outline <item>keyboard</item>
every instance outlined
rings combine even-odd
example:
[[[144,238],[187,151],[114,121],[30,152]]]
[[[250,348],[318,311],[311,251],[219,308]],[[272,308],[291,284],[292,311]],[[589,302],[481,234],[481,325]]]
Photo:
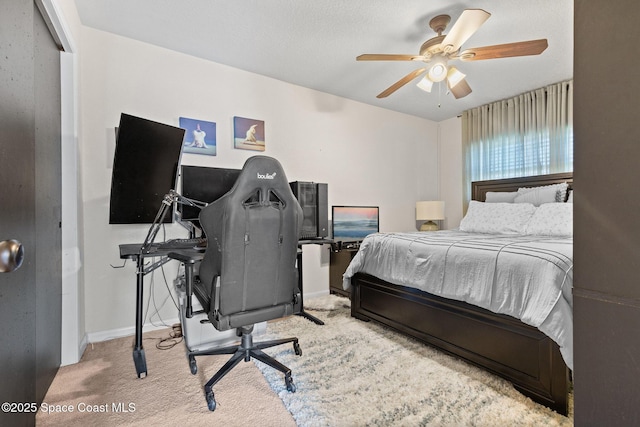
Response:
[[[170,239],[164,242],[158,243],[158,249],[181,249],[202,248],[202,249],[206,248],[207,242],[206,238],[203,237],[201,238]]]

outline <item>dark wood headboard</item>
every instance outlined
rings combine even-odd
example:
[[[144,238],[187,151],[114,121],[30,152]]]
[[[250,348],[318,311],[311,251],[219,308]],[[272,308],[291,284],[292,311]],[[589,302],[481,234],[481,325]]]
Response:
[[[472,200],[481,201],[485,201],[486,193],[490,191],[495,192],[515,192],[521,187],[534,187],[567,182],[572,189],[573,179],[573,172],[566,173],[560,173],[527,177],[522,177],[505,179],[478,181],[472,182],[472,192],[471,196]]]

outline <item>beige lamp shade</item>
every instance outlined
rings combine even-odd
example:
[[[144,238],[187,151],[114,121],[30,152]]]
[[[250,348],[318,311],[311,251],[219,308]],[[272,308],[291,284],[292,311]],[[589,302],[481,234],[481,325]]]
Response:
[[[420,201],[416,203],[416,221],[427,221],[421,226],[420,231],[434,231],[439,229],[438,225],[432,221],[445,219],[444,212],[444,201]]]

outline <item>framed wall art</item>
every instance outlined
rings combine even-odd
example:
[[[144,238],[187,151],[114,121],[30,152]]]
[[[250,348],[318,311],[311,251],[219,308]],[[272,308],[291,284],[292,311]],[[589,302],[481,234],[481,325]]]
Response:
[[[265,151],[265,126],[264,121],[239,117],[233,117],[234,148],[257,151]]]
[[[183,117],[179,118],[179,127],[186,130],[183,145],[183,153],[188,153],[206,155],[217,156],[216,123],[207,121]]]

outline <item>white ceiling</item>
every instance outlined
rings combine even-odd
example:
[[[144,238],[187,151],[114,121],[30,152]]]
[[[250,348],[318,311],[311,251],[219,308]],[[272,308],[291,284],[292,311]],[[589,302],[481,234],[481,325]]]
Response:
[[[453,117],[468,109],[573,77],[573,0],[341,0],[76,0],[79,16],[84,25],[138,40],[298,85],[384,108],[438,121]],[[418,54],[421,43],[437,35],[428,27],[429,19],[440,14],[448,14],[452,18],[445,34],[466,8],[482,8],[493,15],[463,44],[462,49],[542,38],[548,39],[549,46],[541,55],[470,62],[455,61],[456,67],[465,74],[473,92],[466,97],[457,100],[442,87],[440,94],[436,86],[429,94],[415,87],[416,79],[385,99],[377,99],[376,95],[413,70],[421,67],[422,63],[393,61],[357,62],[355,57],[362,53]]]

